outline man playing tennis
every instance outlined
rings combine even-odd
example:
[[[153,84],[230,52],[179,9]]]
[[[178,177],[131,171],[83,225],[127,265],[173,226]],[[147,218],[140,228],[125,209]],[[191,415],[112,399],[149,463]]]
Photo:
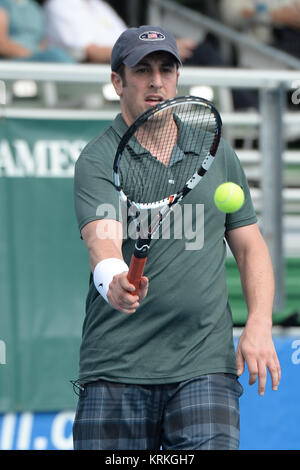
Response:
[[[75,177],[75,205],[79,229],[88,249],[92,274],[87,298],[80,356],[80,394],[73,431],[75,449],[167,449],[237,449],[239,445],[239,398],[243,390],[238,380],[247,362],[251,386],[258,378],[258,392],[264,394],[268,369],[271,376],[273,390],[277,389],[280,379],[280,368],[272,338],[272,309],[274,293],[273,272],[267,248],[258,228],[247,182],[239,161],[230,146],[222,139],[213,165],[201,183],[190,193],[188,202],[193,205],[202,204],[204,208],[204,243],[200,250],[187,250],[185,237],[152,240],[150,256],[137,293],[127,278],[128,266],[135,241],[125,236],[118,195],[112,180],[112,167],[118,143],[127,129],[141,113],[159,102],[176,96],[180,62],[175,39],[161,27],[144,26],[126,30],[115,44],[111,59],[111,79],[121,103],[121,112],[106,131],[87,145],[76,162]],[[225,267],[226,253],[225,238],[237,260],[248,311],[248,318],[235,354],[232,335],[232,316],[227,296]],[[223,181],[233,181],[244,187],[245,203],[239,211],[226,215],[218,211],[213,202],[214,189]]]

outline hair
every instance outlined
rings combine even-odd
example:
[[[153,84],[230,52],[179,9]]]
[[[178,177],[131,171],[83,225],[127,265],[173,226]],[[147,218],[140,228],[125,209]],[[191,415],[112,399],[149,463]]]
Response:
[[[123,63],[121,63],[117,68],[115,71],[119,76],[120,74],[120,76],[122,80],[123,86],[126,86],[125,68],[125,64]]]

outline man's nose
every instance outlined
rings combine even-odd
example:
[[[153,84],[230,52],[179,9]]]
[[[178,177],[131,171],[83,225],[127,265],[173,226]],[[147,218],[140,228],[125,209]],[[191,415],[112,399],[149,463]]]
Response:
[[[150,86],[151,86],[155,88],[160,88],[162,85],[162,79],[161,72],[158,70],[153,70],[151,77],[151,81]]]

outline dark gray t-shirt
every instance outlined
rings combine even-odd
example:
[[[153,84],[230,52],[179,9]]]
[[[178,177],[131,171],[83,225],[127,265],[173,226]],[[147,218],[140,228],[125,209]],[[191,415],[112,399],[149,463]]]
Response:
[[[145,272],[150,281],[148,294],[134,314],[128,315],[114,310],[98,293],[91,278],[86,303],[86,314],[83,326],[79,380],[83,383],[99,379],[104,379],[117,382],[146,384],[169,383],[185,380],[202,374],[218,372],[236,373],[235,356],[232,333],[232,316],[228,300],[225,266],[226,256],[225,232],[257,221],[244,172],[238,159],[231,147],[222,139],[217,155],[210,169],[198,186],[185,197],[184,201],[171,216],[160,237],[152,241]],[[123,252],[124,260],[129,264],[135,241],[127,234],[127,223],[129,222],[120,204],[118,195],[113,183],[113,162],[117,146],[127,127],[120,114],[112,125],[101,135],[88,144],[82,152],[75,166],[75,205],[79,230],[90,221],[105,218],[112,218],[123,222],[124,231]],[[214,193],[218,185],[230,180],[242,186],[245,193],[245,203],[239,211],[231,214],[224,214],[217,209],[213,200]]]

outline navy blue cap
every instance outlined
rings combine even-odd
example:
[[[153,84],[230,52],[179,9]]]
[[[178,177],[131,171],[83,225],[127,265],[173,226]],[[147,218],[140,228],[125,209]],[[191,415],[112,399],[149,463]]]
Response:
[[[122,63],[130,67],[134,66],[147,55],[156,51],[165,51],[171,53],[181,66],[179,54],[176,41],[173,35],[161,27],[157,26],[144,25],[138,28],[129,28],[122,33],[114,45],[111,56],[111,69],[115,72]]]

